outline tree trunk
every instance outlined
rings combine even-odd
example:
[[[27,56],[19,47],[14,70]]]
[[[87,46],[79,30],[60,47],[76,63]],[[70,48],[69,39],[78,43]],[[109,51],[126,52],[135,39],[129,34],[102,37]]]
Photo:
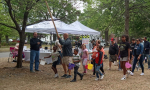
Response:
[[[105,31],[105,38],[106,46],[108,46],[109,39],[108,38],[108,34],[109,30],[108,27]]]
[[[125,0],[125,34],[129,35],[129,0]]]
[[[9,43],[8,36],[9,35],[5,35],[6,43]]]
[[[18,53],[17,66],[17,68],[21,68],[22,66],[22,58],[23,48],[25,41],[25,32],[20,32],[19,34],[20,36],[20,40]]]
[[[1,34],[0,36],[0,49],[1,47]]]

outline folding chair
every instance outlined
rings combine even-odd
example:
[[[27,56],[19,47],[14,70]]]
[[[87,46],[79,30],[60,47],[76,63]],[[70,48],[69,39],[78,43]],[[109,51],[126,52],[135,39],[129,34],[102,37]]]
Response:
[[[15,50],[15,47],[10,47],[10,52],[8,60],[8,63],[10,58],[11,60],[12,62],[12,58],[16,57],[17,53]]]

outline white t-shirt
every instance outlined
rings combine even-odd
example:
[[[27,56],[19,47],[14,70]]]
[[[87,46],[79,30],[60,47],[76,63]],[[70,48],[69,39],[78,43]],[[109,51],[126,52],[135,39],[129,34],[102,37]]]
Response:
[[[56,39],[55,44],[57,47],[57,51],[61,51],[60,47],[59,46],[60,44],[58,39],[57,41]]]
[[[51,55],[53,63],[54,62],[58,60],[58,56],[60,55],[59,52],[55,51],[57,52],[53,52]]]

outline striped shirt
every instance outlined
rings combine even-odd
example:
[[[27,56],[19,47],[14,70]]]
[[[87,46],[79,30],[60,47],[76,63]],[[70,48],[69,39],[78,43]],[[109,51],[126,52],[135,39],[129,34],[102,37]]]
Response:
[[[80,55],[78,53],[77,55],[73,54],[73,61],[76,61],[81,60]],[[74,64],[79,67],[80,66],[80,62],[75,62]]]

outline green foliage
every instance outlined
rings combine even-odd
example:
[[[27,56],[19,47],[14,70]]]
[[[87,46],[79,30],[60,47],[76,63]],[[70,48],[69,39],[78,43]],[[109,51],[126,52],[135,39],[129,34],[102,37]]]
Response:
[[[108,29],[109,30],[109,34],[114,33],[116,37],[120,36],[120,35],[124,34],[125,20],[125,15],[124,17],[125,9],[125,5],[124,7],[125,2],[124,0],[88,0],[88,2],[90,2],[85,9],[83,14],[81,14],[79,19],[83,24],[87,25],[87,26],[97,30],[103,32]],[[137,37],[150,36],[150,16],[150,11],[149,13],[150,8],[150,4],[149,0],[128,0],[130,1],[129,4],[130,21],[129,22],[129,35],[133,37]],[[94,2],[96,1],[96,3]]]
[[[3,42],[2,41],[1,46],[7,46],[14,45],[15,47],[16,43],[17,42],[13,42],[5,43],[7,42]]]

